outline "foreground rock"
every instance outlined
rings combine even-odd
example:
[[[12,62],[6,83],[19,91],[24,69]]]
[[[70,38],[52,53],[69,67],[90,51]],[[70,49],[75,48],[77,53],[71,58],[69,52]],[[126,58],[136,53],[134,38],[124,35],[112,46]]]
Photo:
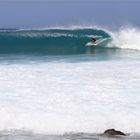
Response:
[[[115,136],[116,135],[121,135],[125,136],[126,134],[123,133],[123,132],[115,130],[116,129],[109,129],[105,131],[104,134]]]

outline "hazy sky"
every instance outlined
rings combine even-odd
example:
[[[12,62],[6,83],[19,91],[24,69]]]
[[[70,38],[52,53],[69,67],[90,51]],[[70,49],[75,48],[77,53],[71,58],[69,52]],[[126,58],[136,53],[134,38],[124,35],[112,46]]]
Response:
[[[139,17],[140,9],[140,0],[0,0],[0,28],[29,27],[41,27],[52,26],[61,25],[82,24],[93,24],[108,25],[108,26],[112,25],[131,24],[140,26],[140,15]]]

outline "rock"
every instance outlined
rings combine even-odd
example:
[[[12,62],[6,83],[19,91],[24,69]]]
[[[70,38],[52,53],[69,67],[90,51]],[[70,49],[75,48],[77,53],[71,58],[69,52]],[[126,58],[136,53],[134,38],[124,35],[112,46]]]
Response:
[[[115,130],[116,129],[109,129],[105,131],[104,134],[115,136],[113,135],[121,135],[125,136],[126,134],[123,133],[123,132]]]

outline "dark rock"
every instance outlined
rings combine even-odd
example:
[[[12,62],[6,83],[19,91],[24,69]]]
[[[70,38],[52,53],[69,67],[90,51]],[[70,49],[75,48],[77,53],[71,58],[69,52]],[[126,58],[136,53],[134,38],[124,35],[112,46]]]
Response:
[[[115,130],[116,129],[109,129],[105,131],[104,134],[110,135],[114,135],[112,136],[117,135],[121,135],[125,136],[126,134],[123,133],[123,132]]]

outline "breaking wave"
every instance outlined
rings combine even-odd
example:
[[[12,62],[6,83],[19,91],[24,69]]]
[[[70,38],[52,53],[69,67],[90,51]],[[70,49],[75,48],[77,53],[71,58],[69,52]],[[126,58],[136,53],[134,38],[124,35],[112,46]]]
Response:
[[[34,53],[55,54],[84,54],[88,48],[84,45],[89,42],[92,36],[96,36],[97,39],[107,39],[104,43],[100,44],[95,48],[97,49],[101,47],[107,49],[112,48],[131,49],[140,50],[140,30],[136,28],[130,27],[124,27],[114,31],[109,30],[101,28],[83,27],[79,28],[53,28],[43,29],[21,30],[1,30],[0,33],[0,53],[32,53],[30,54]]]
[[[104,30],[98,29],[85,28],[69,29],[57,29],[59,28],[53,29],[54,28],[50,29],[30,30],[1,30],[0,35],[0,53],[36,53],[55,54],[83,54],[85,53],[87,48],[85,46],[86,43],[90,41],[90,39],[93,35],[97,37],[98,38],[106,38],[110,37]]]

